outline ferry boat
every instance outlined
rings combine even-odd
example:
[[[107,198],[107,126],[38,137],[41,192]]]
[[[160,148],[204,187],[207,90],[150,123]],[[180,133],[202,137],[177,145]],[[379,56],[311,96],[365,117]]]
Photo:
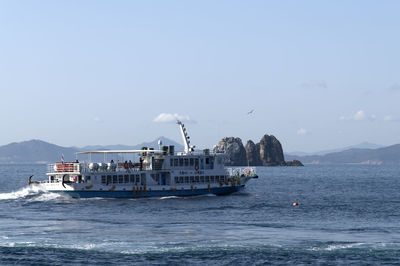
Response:
[[[225,153],[220,153],[206,149],[200,152],[194,152],[195,146],[190,146],[190,138],[182,122],[177,121],[184,145],[184,151],[175,153],[174,146],[165,146],[159,141],[159,150],[144,147],[140,150],[111,150],[78,152],[76,156],[87,155],[88,161],[63,162],[63,161],[48,165],[47,180],[43,181],[33,181],[29,177],[29,185],[38,186],[46,191],[66,194],[74,198],[91,198],[95,197],[106,198],[130,198],[176,196],[191,196],[207,194],[225,195],[241,190],[250,179],[258,177],[254,167],[234,168],[225,168],[224,164],[226,157]],[[104,157],[102,162],[93,162],[92,157]],[[124,160],[126,156],[132,156],[133,160]],[[107,159],[116,156],[116,161]]]

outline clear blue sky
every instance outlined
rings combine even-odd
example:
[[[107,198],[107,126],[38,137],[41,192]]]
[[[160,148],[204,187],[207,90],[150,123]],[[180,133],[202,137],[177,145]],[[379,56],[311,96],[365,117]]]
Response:
[[[400,143],[400,14],[400,1],[52,1],[11,1],[0,1],[0,145],[35,138],[66,146],[82,146],[92,144],[134,144],[155,139],[161,135],[180,141],[178,128],[173,123],[163,123],[175,114],[185,120],[193,143],[201,147],[212,147],[224,136],[238,136],[245,142],[249,139],[257,141],[265,134],[273,134],[282,142],[285,151],[313,151],[341,147],[365,141],[386,145]]]

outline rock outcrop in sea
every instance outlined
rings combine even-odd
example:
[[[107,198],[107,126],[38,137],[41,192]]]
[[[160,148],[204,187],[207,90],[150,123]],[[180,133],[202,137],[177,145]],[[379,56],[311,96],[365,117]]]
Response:
[[[302,162],[301,164],[301,161],[297,160],[292,160],[294,161],[288,161],[286,162],[286,166],[304,166]]]
[[[244,147],[240,138],[230,137],[224,137],[219,143],[216,149],[218,151],[227,153],[228,157],[226,163],[226,165],[231,166],[240,166],[247,165],[246,152],[245,148]]]
[[[283,150],[280,142],[276,138],[275,136],[264,135],[261,139],[257,146],[259,146],[259,153],[261,161],[263,166],[272,166],[285,165]]]
[[[248,165],[262,165],[262,163],[260,157],[260,150],[259,145],[257,146],[252,140],[248,140],[245,147],[247,161],[248,163]]]
[[[252,166],[304,166],[300,161],[296,160],[289,162],[285,162],[282,146],[278,139],[274,136],[265,134],[256,145],[252,140],[248,140],[245,147],[244,147],[241,139],[233,137],[224,137],[219,143],[215,151],[220,152],[224,152],[229,156],[225,165],[234,166],[243,166],[247,165]]]

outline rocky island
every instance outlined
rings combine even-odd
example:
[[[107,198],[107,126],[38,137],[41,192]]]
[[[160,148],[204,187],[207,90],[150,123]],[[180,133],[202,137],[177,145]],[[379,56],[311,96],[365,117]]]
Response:
[[[287,162],[284,160],[284,156],[282,146],[278,139],[274,136],[265,134],[258,143],[255,144],[252,140],[248,140],[245,147],[240,138],[230,137],[226,137],[221,140],[215,148],[215,152],[223,152],[227,153],[228,157],[226,165],[233,166],[243,166],[247,165],[252,166],[304,166],[301,162],[297,160]]]

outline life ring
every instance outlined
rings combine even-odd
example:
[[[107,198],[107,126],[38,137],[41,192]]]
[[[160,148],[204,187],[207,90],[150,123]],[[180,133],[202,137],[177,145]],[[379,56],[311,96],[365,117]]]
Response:
[[[197,163],[195,166],[195,170],[198,171],[199,169],[199,165]]]

